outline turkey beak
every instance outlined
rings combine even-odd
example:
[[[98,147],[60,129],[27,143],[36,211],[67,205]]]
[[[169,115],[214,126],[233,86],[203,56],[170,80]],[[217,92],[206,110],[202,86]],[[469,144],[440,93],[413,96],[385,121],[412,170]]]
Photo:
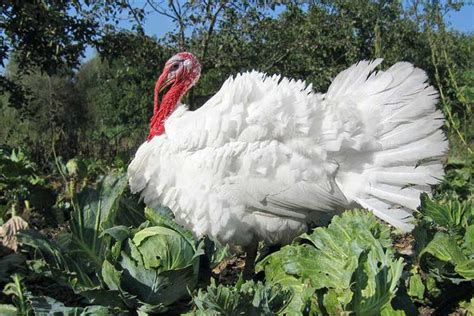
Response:
[[[155,89],[154,102],[156,108],[158,107],[159,101],[159,94],[167,88],[173,83],[175,82],[175,78],[169,78],[169,70],[165,70],[160,76],[155,85]]]
[[[155,89],[155,93],[159,94],[160,93],[162,92],[168,87],[175,81],[175,78],[169,78],[168,74],[170,73],[168,71],[164,71],[160,76],[156,84]]]
[[[162,92],[173,83],[174,83],[175,79],[176,78],[166,78],[165,80],[159,88],[158,92],[160,93]]]
[[[160,76],[157,81],[155,85],[154,102],[154,109],[155,113],[158,110],[159,106],[159,97],[160,93],[172,84],[175,80],[174,78],[169,78],[168,73],[169,75],[169,70],[165,70]]]

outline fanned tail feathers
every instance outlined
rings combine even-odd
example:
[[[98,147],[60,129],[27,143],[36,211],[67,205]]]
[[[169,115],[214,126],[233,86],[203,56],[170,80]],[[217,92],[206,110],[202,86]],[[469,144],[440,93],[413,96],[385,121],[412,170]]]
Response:
[[[442,158],[448,148],[447,140],[440,128],[444,122],[442,113],[436,109],[437,91],[426,83],[427,79],[425,72],[406,62],[397,63],[386,71],[374,72],[375,67],[381,63],[380,59],[373,62],[361,62],[341,73],[334,80],[325,97],[332,100],[353,100],[365,121],[366,128],[376,140],[377,146],[348,155],[340,161],[340,169],[335,179],[347,198],[373,211],[376,216],[404,231],[412,229],[412,211],[418,207],[420,202],[419,195],[430,190],[430,185],[437,183],[443,176]]]

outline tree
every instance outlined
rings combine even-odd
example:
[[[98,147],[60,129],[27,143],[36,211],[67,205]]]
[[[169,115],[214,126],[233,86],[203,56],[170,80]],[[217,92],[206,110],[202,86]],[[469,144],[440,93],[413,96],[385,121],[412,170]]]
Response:
[[[113,158],[117,152],[130,151],[143,141],[145,133],[153,107],[153,88],[159,72],[171,53],[170,49],[157,43],[156,39],[130,32],[119,32],[105,36],[102,40],[99,51],[102,58],[97,57],[82,66],[77,74],[77,87],[79,92],[84,98],[84,104],[87,114],[87,135],[81,145],[88,148],[85,152],[94,155],[101,153],[104,158]]]
[[[4,130],[0,137],[1,142],[16,147],[27,146],[29,150],[43,166],[47,166],[50,159],[53,155],[54,150],[57,150],[67,157],[71,157],[77,154],[79,135],[84,119],[81,99],[74,85],[74,72],[70,70],[63,70],[54,75],[43,74],[39,71],[30,70],[28,74],[18,78],[18,63],[10,62],[7,69],[7,74],[12,78],[16,78],[16,83],[31,92],[26,97],[27,106],[16,108],[10,107],[8,102],[2,97],[2,115],[0,119]]]
[[[14,51],[19,75],[28,74],[33,69],[49,75],[53,75],[65,68],[72,69],[77,68],[87,45],[95,45],[99,39],[113,27],[109,22],[115,22],[120,15],[126,13],[135,20],[135,25],[139,25],[143,18],[143,11],[133,7],[126,1],[108,1],[104,4],[100,1],[59,0],[61,1],[48,0],[44,1],[3,1],[0,5],[1,10],[0,29],[0,65],[6,67],[6,61],[11,59]],[[10,93],[10,105],[19,107],[25,102],[25,91],[8,76],[0,75],[0,93]]]

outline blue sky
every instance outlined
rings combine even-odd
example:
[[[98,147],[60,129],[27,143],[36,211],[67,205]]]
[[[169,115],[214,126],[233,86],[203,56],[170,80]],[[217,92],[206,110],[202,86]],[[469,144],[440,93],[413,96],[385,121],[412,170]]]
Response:
[[[474,32],[474,4],[471,3],[470,5],[465,5],[460,11],[456,12],[451,12],[447,17],[447,21],[450,25],[450,27],[456,30],[463,32],[470,33]]]

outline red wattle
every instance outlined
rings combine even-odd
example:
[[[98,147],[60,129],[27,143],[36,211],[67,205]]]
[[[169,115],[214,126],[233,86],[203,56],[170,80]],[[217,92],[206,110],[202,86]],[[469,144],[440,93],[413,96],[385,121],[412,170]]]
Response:
[[[155,95],[154,114],[150,122],[150,131],[146,141],[150,141],[154,136],[162,135],[165,131],[164,125],[165,121],[175,108],[180,101],[182,97],[187,91],[187,85],[183,83],[175,84],[171,87],[169,91],[165,94],[160,105],[158,107],[158,92],[157,87],[159,88],[158,81],[155,88]]]

